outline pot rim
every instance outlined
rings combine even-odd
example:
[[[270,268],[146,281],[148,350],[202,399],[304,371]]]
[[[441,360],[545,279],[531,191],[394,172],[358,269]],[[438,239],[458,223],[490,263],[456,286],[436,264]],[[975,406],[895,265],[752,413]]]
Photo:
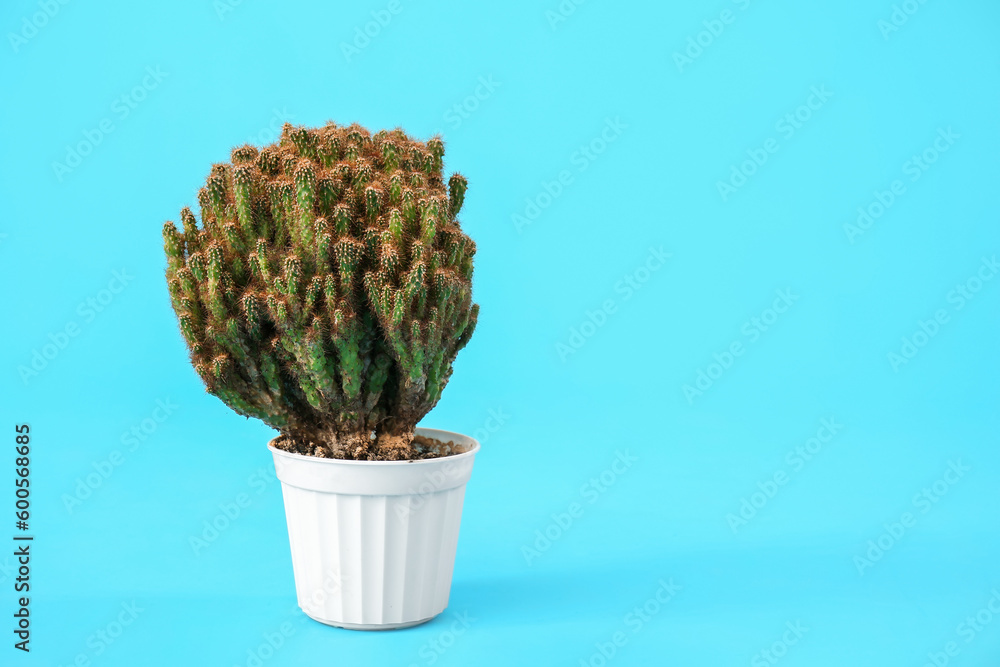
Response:
[[[472,437],[461,433],[426,427],[416,427],[415,433],[430,432],[459,436],[472,442],[472,446],[461,453],[438,457],[424,459],[391,461],[367,461],[316,457],[290,452],[276,448],[273,444],[281,435],[274,437],[268,442],[267,447],[273,454],[320,464],[384,467],[390,465],[415,465],[423,464],[427,465],[444,462],[450,462],[473,457],[481,448],[479,441]],[[440,438],[425,433],[426,437]]]

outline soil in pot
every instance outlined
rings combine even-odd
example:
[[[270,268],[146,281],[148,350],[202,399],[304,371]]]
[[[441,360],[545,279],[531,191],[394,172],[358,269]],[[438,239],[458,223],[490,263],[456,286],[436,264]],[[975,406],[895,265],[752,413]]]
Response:
[[[453,441],[444,441],[419,435],[414,435],[413,444],[417,451],[416,456],[409,460],[419,460],[436,458],[460,454],[466,451],[465,447]],[[274,446],[278,449],[291,453],[322,458],[332,458],[326,448],[312,443],[306,444],[294,441],[286,436],[281,436],[274,441]]]

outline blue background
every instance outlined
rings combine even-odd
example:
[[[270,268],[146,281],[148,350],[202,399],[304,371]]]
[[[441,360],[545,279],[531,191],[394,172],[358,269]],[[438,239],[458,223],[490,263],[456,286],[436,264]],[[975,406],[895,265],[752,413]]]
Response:
[[[0,663],[51,665],[371,665],[763,665],[779,653],[781,665],[927,665],[995,665],[1000,658],[1000,618],[984,612],[974,633],[961,623],[986,608],[1000,582],[997,329],[1000,280],[975,281],[1000,247],[996,190],[1000,149],[1000,5],[982,0],[909,3],[893,25],[893,2],[563,2],[466,3],[304,2],[39,3],[17,0],[0,9],[3,103],[0,263],[3,280],[3,475],[12,487],[14,423],[30,423],[33,437],[32,653],[15,651],[7,628]],[[274,433],[209,397],[188,365],[162,278],[161,224],[194,200],[210,166],[246,140],[268,144],[285,120],[315,126],[329,119],[446,137],[446,168],[470,178],[462,225],[478,243],[475,289],[483,313],[442,400],[423,424],[477,435],[484,442],[467,495],[449,610],[433,623],[392,634],[348,632],[313,623],[297,612],[280,491],[265,444]],[[896,181],[905,189],[861,235],[844,229]],[[823,418],[844,425],[807,463],[787,455],[817,435]],[[637,627],[629,612],[654,597],[662,579],[682,588]],[[240,498],[239,517],[199,549],[190,541]],[[0,617],[14,612],[12,557],[0,557]],[[142,611],[109,645],[95,634],[115,627],[124,603]],[[606,660],[597,648],[621,631],[628,641]],[[780,289],[796,298],[784,313],[768,313]],[[876,562],[858,564],[879,538],[887,548]],[[807,629],[794,645],[783,647],[788,623]],[[637,461],[621,474],[606,472],[626,452]],[[774,148],[763,165],[742,164],[766,145]],[[555,521],[575,503],[581,508],[566,529]],[[951,128],[949,150],[936,154],[934,139]],[[958,309],[957,285],[980,289]],[[13,488],[0,504],[13,529]],[[648,272],[651,247],[671,257]],[[901,364],[904,337],[922,345]],[[950,461],[969,470],[945,483]],[[260,648],[284,628],[280,649]],[[926,171],[911,161],[929,149]],[[781,119],[800,114],[792,134]],[[741,183],[723,197],[718,182]]]

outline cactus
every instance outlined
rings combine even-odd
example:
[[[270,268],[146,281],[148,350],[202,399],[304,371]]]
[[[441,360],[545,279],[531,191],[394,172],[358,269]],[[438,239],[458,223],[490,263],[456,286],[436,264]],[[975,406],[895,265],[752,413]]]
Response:
[[[194,367],[208,390],[241,415],[262,420],[305,449],[328,457],[371,460],[401,460],[415,457],[414,426],[437,403],[450,376],[455,355],[467,344],[477,322],[478,306],[470,299],[475,244],[461,229],[457,219],[467,188],[466,178],[454,173],[446,186],[442,177],[444,146],[439,137],[420,143],[399,129],[372,134],[356,124],[346,127],[331,123],[316,129],[285,125],[279,142],[260,149],[247,145],[232,150],[231,163],[215,164],[199,194],[201,225],[188,207],[180,212],[180,228],[168,221],[163,228],[169,295]]]

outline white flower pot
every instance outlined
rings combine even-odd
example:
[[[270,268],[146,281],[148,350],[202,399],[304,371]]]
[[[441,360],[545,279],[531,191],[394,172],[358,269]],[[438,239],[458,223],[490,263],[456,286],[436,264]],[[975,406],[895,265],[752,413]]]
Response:
[[[424,623],[442,612],[448,603],[465,490],[480,443],[469,436],[419,427],[416,434],[461,445],[466,451],[457,455],[412,461],[357,461],[319,458],[284,452],[269,444],[284,500],[298,604],[308,616],[323,623],[351,629],[394,629]]]

